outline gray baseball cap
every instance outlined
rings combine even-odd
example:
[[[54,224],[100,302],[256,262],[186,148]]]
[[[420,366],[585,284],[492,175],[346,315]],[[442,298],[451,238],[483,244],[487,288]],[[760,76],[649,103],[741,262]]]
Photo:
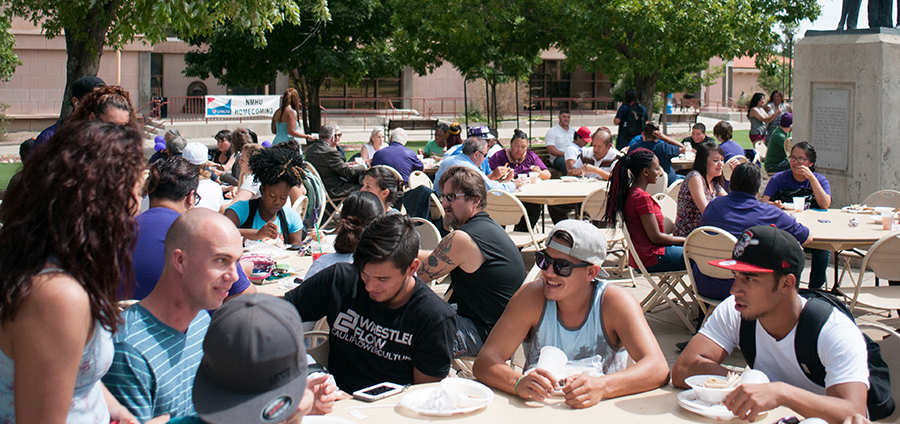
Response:
[[[297,410],[307,387],[307,362],[300,316],[290,303],[269,294],[242,295],[226,303],[214,313],[203,343],[204,354],[195,378],[192,395],[195,408],[202,419],[209,422],[243,424],[255,423],[266,424],[284,421]]]
[[[609,274],[603,270],[602,265],[607,255],[607,242],[603,233],[600,229],[589,223],[584,221],[572,219],[569,219],[558,222],[549,233],[547,247],[552,248],[580,260],[599,266],[598,276],[603,277],[609,277]],[[559,231],[563,231],[570,235],[573,241],[572,247],[566,246],[553,239],[554,235]]]

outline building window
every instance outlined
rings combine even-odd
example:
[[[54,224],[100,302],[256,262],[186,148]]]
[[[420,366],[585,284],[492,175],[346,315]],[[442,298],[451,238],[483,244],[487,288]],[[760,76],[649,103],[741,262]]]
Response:
[[[150,76],[151,80],[150,83],[151,97],[163,97],[163,54],[159,53],[151,53]]]
[[[400,79],[399,74],[397,78],[365,78],[356,86],[341,83],[330,77],[325,79],[320,89],[320,104],[327,109],[385,109],[389,107],[385,101],[365,100],[366,99],[381,99],[390,98],[395,109],[401,107],[401,96]],[[340,100],[328,100],[328,98],[344,98]]]
[[[531,94],[533,98],[548,99],[536,101],[533,107],[539,110],[568,108],[574,110],[589,110],[609,108],[611,102],[579,100],[601,97],[611,97],[610,90],[613,84],[607,76],[598,71],[593,73],[586,73],[580,65],[572,72],[565,72],[563,60],[544,60],[542,64],[534,67],[531,82]],[[550,96],[553,100],[552,106],[549,100]]]

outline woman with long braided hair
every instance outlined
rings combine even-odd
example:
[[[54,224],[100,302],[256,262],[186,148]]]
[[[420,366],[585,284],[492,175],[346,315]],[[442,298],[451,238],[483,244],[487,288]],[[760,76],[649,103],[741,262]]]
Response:
[[[656,182],[660,171],[659,161],[652,151],[642,148],[638,148],[619,158],[610,176],[607,205],[605,216],[610,226],[614,226],[619,216],[624,221],[635,249],[648,272],[660,272],[686,269],[683,259],[683,249],[684,237],[675,237],[664,232],[664,218],[660,207],[646,190],[648,185]],[[629,265],[636,268],[638,264],[629,256]]]
[[[256,199],[238,201],[225,210],[225,215],[234,222],[245,239],[256,240],[264,240],[281,238],[285,244],[300,244],[303,238],[303,222],[299,214],[287,205],[291,189],[301,185],[305,177],[303,160],[299,152],[289,149],[270,148],[261,151],[250,158],[249,165],[256,181],[260,183],[260,197]]]

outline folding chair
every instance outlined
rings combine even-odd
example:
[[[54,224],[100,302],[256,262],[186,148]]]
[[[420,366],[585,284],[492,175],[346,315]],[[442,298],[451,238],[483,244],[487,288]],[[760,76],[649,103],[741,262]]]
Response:
[[[399,183],[398,192],[402,193],[407,184],[403,179],[400,173],[394,168],[388,165],[376,165],[372,167],[380,167],[386,169],[392,173]]]
[[[700,273],[706,276],[716,278],[733,278],[733,272],[707,264],[710,260],[731,259],[736,239],[733,235],[719,228],[708,226],[704,226],[696,229],[687,236],[684,243],[684,259],[691,287],[700,309],[705,316],[704,322],[711,315],[712,311],[721,301],[704,296],[699,293],[692,270],[692,261],[696,264]]]
[[[734,168],[743,163],[748,163],[749,161],[745,156],[741,155],[735,155],[726,162],[723,168],[723,177],[726,181],[730,181],[732,173]]]
[[[309,201],[308,197],[304,195],[299,198],[293,203],[292,208],[295,211],[302,217],[305,216]]]
[[[581,211],[579,215],[579,220],[584,220],[586,216],[590,217],[592,222],[602,221],[601,218],[605,211],[607,199],[607,192],[605,188],[598,188],[587,195],[581,205]],[[607,254],[614,254],[618,259],[618,263],[614,272],[620,276],[627,265],[627,252],[621,228],[617,227],[603,229],[607,242]],[[632,274],[632,283],[634,283]]]
[[[763,164],[767,151],[767,147],[765,143],[761,141],[757,141],[754,145],[754,149],[756,152],[756,156],[755,160]]]
[[[887,189],[880,190],[868,196],[862,203],[871,207],[891,207],[896,209],[900,209],[900,191]],[[837,285],[839,286],[845,274],[849,276],[851,283],[856,284],[853,278],[851,267],[851,261],[854,259],[862,259],[866,253],[865,249],[854,248],[838,252],[843,261],[843,268],[839,277]],[[879,286],[879,280],[877,277],[875,281],[875,286]]]
[[[409,219],[416,225],[417,232],[420,234],[420,248],[424,250],[434,250],[437,246],[441,239],[440,233],[436,226],[429,221],[422,218],[414,217]]]
[[[311,163],[307,162],[307,171],[314,175],[318,181],[318,184],[322,184],[322,190],[326,202],[322,206],[322,210],[320,213],[324,216],[326,207],[325,204],[330,205],[333,210],[323,224],[320,217],[319,221],[319,228],[325,228],[337,216],[339,216],[340,206],[344,199],[344,197],[338,198],[332,198],[328,193],[327,189],[325,189],[319,173]]]
[[[659,193],[664,193],[668,187],[668,176],[665,172],[661,172],[657,179],[656,183],[648,185],[646,192],[652,195]]]
[[[855,286],[854,292],[849,304],[851,313],[858,304],[877,309],[886,310],[893,310],[900,309],[900,286],[862,287],[863,278],[867,268],[871,268],[878,278],[890,280],[900,280],[900,263],[897,259],[900,255],[900,232],[895,232],[879,239],[865,254]]]
[[[792,140],[792,139],[793,138],[789,137],[785,139],[784,144],[784,149],[785,153],[789,158],[791,151],[793,145]]]
[[[677,203],[673,198],[663,193],[658,193],[652,196],[660,206],[664,219],[664,233],[672,233],[677,215]]]
[[[677,271],[649,273],[636,252],[630,237],[627,225],[623,224],[623,232],[630,255],[634,260],[642,275],[648,282],[653,290],[640,302],[644,313],[648,312],[661,303],[667,303],[693,334],[695,327],[689,318],[690,308],[685,297],[693,300],[693,293],[683,280],[686,270]]]
[[[677,200],[680,190],[684,182],[684,179],[679,179],[672,183],[668,187],[665,191],[665,194],[673,199]]]
[[[413,171],[410,175],[408,189],[413,189],[419,186],[424,185],[432,189],[433,189],[433,184],[431,180],[428,175],[421,171]]]
[[[307,346],[307,353],[315,359],[317,363],[325,367],[328,367],[328,358],[330,350],[329,341],[329,331],[313,330],[304,333],[304,342]]]
[[[542,234],[535,234],[523,205],[514,195],[500,190],[490,190],[487,194],[487,204],[485,211],[490,217],[503,227],[509,227],[517,225],[524,217],[528,232],[513,231],[507,228],[507,233],[519,249],[531,245],[537,250],[540,250],[540,243],[546,239],[546,235]]]

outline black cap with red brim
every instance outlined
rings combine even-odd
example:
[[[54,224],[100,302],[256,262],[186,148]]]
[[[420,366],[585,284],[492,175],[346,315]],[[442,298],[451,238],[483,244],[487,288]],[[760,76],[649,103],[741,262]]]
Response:
[[[749,228],[742,233],[736,242],[731,259],[715,260],[707,262],[711,265],[738,272],[749,273],[770,273],[777,272],[787,274],[794,274],[798,279],[804,267],[805,259],[803,249],[797,241],[790,233],[769,225],[762,225]]]

